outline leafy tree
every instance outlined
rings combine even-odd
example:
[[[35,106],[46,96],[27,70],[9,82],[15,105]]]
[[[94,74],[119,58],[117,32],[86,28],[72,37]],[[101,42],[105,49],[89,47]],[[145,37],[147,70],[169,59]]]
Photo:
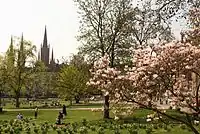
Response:
[[[61,96],[68,99],[72,102],[73,97],[76,101],[76,103],[79,103],[80,98],[85,94],[87,88],[86,86],[86,82],[89,80],[85,78],[86,76],[83,72],[79,71],[75,66],[71,65],[67,66],[64,66],[61,70],[58,75],[57,82],[58,91]]]
[[[35,46],[34,46],[29,42],[24,40],[22,35],[21,40],[22,41],[18,41],[19,45],[18,43],[14,48],[13,42],[12,41],[6,56],[6,60],[7,58],[6,64],[7,74],[6,74],[8,78],[8,85],[12,92],[16,101],[16,107],[19,107],[20,105],[19,99],[21,96],[23,90],[24,92],[26,83],[28,81],[32,72],[31,70],[35,61],[34,50],[35,52]]]
[[[169,25],[160,17],[160,8],[154,9],[150,1],[144,2],[142,8],[132,6],[132,0],[93,0],[89,1],[81,0],[75,0],[79,8],[79,12],[81,17],[80,35],[78,38],[83,44],[80,49],[82,53],[83,53],[89,57],[89,61],[92,62],[96,60],[100,57],[102,57],[106,54],[108,54],[110,61],[110,65],[113,67],[119,66],[119,64],[124,64],[131,63],[131,48],[136,48],[140,45],[151,45],[157,39],[159,42],[164,40],[169,41],[173,38],[171,34],[171,29]],[[109,119],[109,96],[105,96],[105,106],[104,117]]]
[[[200,53],[199,42],[195,42],[196,38],[188,43],[173,42],[162,46],[156,46],[152,48],[139,49],[135,51],[135,55],[133,57],[133,66],[131,67],[126,66],[124,70],[122,71],[115,68],[109,67],[109,61],[108,57],[102,58],[94,64],[93,77],[89,83],[102,89],[110,94],[112,100],[117,103],[122,103],[126,102],[135,104],[154,111],[169,118],[183,123],[189,127],[195,134],[199,134],[198,130],[194,126],[193,120],[190,115],[191,113],[197,116],[194,119],[199,120],[199,113],[200,115],[199,106],[200,101],[199,96],[199,89],[200,85],[199,81]],[[158,104],[157,99],[161,97],[169,101],[172,108],[180,107],[185,116],[185,120],[181,119],[176,116],[170,115],[164,112],[160,109]],[[200,11],[195,9],[193,14],[191,16],[192,18]]]
[[[47,75],[46,68],[43,62],[39,61],[36,61],[32,69],[32,73],[31,73],[27,83],[26,82],[27,97],[30,98],[28,97],[38,98],[39,96],[42,97],[44,90],[46,86],[46,82],[48,78],[45,76]]]
[[[0,56],[0,77],[1,75],[0,80],[0,109],[2,106],[2,98],[4,93],[5,95],[6,89],[6,84],[7,80],[6,82],[7,78],[5,74],[6,74],[6,69],[4,64],[5,62],[5,60],[3,56]]]
[[[71,59],[70,60],[69,65],[73,65],[75,67],[81,72],[85,74],[85,78],[88,79],[89,79],[90,75],[91,77],[89,70],[90,70],[92,66],[93,65],[89,63],[85,61],[85,60],[84,56],[80,53],[72,55]],[[93,88],[92,86],[87,86],[87,92],[86,90],[85,95],[89,97],[90,96],[96,94],[101,94],[97,88]]]
[[[177,121],[183,123],[189,127],[195,134],[199,134],[199,130],[194,127],[193,120],[190,115],[191,113],[196,115],[195,119],[199,120],[200,109],[199,108],[200,101],[199,86],[200,88],[199,78],[200,70],[199,72],[200,64],[200,50],[199,46],[193,46],[189,43],[183,44],[179,42],[167,44],[163,46],[158,46],[153,49],[149,48],[143,49],[138,49],[135,56],[133,58],[134,62],[134,67],[126,67],[124,71],[109,67],[109,59],[105,57],[96,62],[94,69],[94,77],[91,79],[90,84],[95,85],[100,88],[109,93],[113,102],[121,104],[128,102],[130,107],[131,102],[135,108],[135,104],[154,111],[164,116]],[[169,101],[172,108],[180,107],[182,112],[185,116],[185,119],[179,119],[181,118],[164,112],[162,108],[160,108],[157,99],[157,98],[161,97]]]
[[[128,50],[131,46],[128,40],[127,40],[130,33],[127,30],[128,15],[132,12],[131,5],[131,0],[93,0],[89,1],[81,0],[74,0],[77,4],[79,8],[79,12],[81,16],[81,24],[80,31],[81,35],[79,37],[83,44],[81,48],[82,52],[86,54],[90,60],[88,61],[94,61],[100,57],[105,55],[107,52],[111,58],[111,63],[110,61],[111,66],[114,66],[114,60],[118,57],[128,57],[130,54]],[[109,96],[105,96],[104,118],[109,118]],[[115,51],[118,50],[118,52]]]

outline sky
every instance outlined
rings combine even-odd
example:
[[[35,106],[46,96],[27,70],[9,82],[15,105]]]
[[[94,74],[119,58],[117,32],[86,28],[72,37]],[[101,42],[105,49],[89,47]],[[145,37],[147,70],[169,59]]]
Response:
[[[78,35],[79,23],[77,8],[72,0],[0,0],[0,52],[5,52],[9,46],[10,42],[11,35],[20,37],[23,33],[25,39],[31,41],[35,46],[36,44],[38,51],[43,40],[44,32],[45,24],[47,28],[47,36],[50,47],[54,49],[54,55],[56,59],[60,59],[68,57],[74,53],[76,53],[79,45],[75,37]],[[180,30],[179,24],[174,23],[173,29],[178,37]]]
[[[0,0],[0,52],[5,52],[9,46],[10,42],[11,35],[16,36],[21,36],[23,31],[24,39],[29,40],[35,45],[36,44],[38,51],[43,40],[44,34],[45,24],[47,28],[47,34],[48,42],[52,50],[53,47],[56,59],[60,59],[63,57],[68,57],[73,53],[77,52],[78,43],[75,37],[78,34],[79,24],[77,9],[73,1],[74,0]]]

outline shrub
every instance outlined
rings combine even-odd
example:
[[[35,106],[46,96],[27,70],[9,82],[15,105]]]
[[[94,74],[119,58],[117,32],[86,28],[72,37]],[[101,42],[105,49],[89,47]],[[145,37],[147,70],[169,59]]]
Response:
[[[114,134],[120,134],[120,129],[116,127],[115,131],[114,129]]]
[[[146,130],[146,134],[151,134],[153,131],[154,130],[150,127],[149,126]]]
[[[38,134],[39,132],[39,128],[35,126],[33,130],[34,132],[34,133]]]
[[[154,129],[158,129],[158,125],[156,124],[154,124],[153,127]]]
[[[88,123],[86,119],[83,119],[82,121],[82,125],[85,126],[87,126]]]
[[[66,127],[62,127],[62,131],[66,133],[67,132],[67,128]]]
[[[90,128],[93,132],[94,130],[95,132],[96,128],[95,126],[91,126]]]
[[[105,134],[105,131],[103,127],[99,127],[99,129],[97,131],[98,134]]]
[[[60,128],[59,128],[55,131],[57,131],[57,134],[61,134],[62,132]]]
[[[128,132],[131,134],[138,134],[138,130],[137,130],[130,128],[129,127]]]
[[[82,134],[87,134],[88,132],[87,127],[84,126],[79,128],[79,133]]]

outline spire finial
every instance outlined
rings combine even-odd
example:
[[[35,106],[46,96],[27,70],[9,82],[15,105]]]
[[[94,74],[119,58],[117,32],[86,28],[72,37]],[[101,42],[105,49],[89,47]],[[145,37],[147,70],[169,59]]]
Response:
[[[23,38],[23,33],[22,31],[21,40],[21,48],[22,46],[23,47],[23,43],[24,39]],[[23,49],[23,48],[22,48],[22,49]]]
[[[13,36],[11,34],[11,44],[9,45],[13,45]]]
[[[22,31],[21,40],[23,40],[23,33]]]

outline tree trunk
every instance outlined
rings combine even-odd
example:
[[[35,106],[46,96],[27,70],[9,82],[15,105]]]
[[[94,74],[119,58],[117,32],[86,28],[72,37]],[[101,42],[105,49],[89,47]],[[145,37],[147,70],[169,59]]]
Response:
[[[70,99],[70,106],[72,106],[72,99]]]
[[[0,91],[0,113],[3,112],[2,103],[2,91]]]
[[[76,104],[78,104],[80,100],[81,99],[75,99]]]
[[[15,100],[16,98],[16,108],[19,108],[20,107],[20,103],[19,96],[17,94]]]
[[[78,104],[80,101],[80,97],[78,96],[76,96],[75,99],[76,104]]]
[[[109,115],[109,95],[107,95],[105,96],[104,109],[104,119],[109,119],[110,118]]]
[[[0,108],[2,105],[2,98],[0,96]]]

